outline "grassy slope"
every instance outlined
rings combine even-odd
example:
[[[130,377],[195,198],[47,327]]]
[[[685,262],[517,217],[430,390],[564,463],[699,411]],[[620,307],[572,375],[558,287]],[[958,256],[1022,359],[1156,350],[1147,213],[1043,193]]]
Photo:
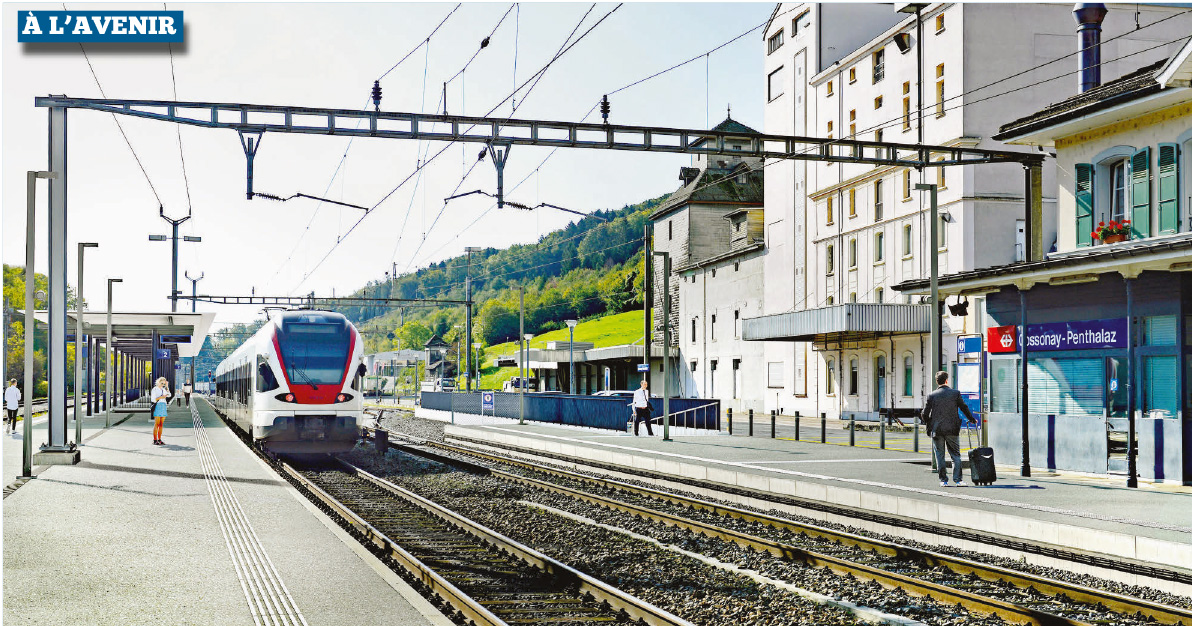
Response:
[[[606,316],[598,319],[578,324],[575,329],[575,342],[591,342],[598,348],[641,342],[644,321],[642,311],[631,311],[624,313]],[[517,368],[498,368],[494,365],[498,356],[517,354],[517,342],[508,342],[485,348],[486,355],[481,370],[481,387],[485,389],[500,389],[504,381],[511,379],[517,375]],[[569,330],[565,328],[534,337],[530,343],[530,348],[546,348],[547,341],[569,341]]]

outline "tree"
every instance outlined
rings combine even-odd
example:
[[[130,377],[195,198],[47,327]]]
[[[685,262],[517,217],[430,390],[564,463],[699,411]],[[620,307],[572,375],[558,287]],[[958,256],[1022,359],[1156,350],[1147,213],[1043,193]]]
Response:
[[[422,350],[433,334],[427,326],[417,321],[408,322],[395,333],[403,349]]]
[[[504,342],[516,338],[519,331],[519,317],[518,313],[502,302],[494,298],[488,300],[481,307],[476,319],[479,333],[484,343],[492,345]]]

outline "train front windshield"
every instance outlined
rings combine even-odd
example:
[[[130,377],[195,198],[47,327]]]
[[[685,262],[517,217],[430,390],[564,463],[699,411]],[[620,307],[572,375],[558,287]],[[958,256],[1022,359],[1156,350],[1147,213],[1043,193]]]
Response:
[[[349,325],[339,322],[292,322],[282,324],[278,337],[278,341],[287,376],[291,384],[308,385],[340,385],[344,378],[351,340]]]

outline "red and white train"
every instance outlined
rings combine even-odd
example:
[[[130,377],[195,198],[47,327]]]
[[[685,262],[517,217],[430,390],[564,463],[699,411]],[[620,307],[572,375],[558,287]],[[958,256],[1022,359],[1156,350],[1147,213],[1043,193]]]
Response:
[[[296,454],[345,452],[354,447],[363,424],[363,394],[361,382],[365,373],[363,340],[354,325],[339,313],[303,310],[275,314],[272,319],[220,364],[215,371],[215,406],[252,436],[254,442],[273,452]]]

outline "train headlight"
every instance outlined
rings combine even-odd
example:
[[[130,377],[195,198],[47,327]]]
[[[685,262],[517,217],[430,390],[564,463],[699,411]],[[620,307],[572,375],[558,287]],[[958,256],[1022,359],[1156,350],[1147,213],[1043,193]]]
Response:
[[[285,393],[283,394],[279,394],[275,396],[276,399],[284,402],[291,403],[295,403],[296,399],[293,393]]]
[[[350,400],[354,397],[349,394],[339,393],[336,398],[336,402],[342,403]]]

